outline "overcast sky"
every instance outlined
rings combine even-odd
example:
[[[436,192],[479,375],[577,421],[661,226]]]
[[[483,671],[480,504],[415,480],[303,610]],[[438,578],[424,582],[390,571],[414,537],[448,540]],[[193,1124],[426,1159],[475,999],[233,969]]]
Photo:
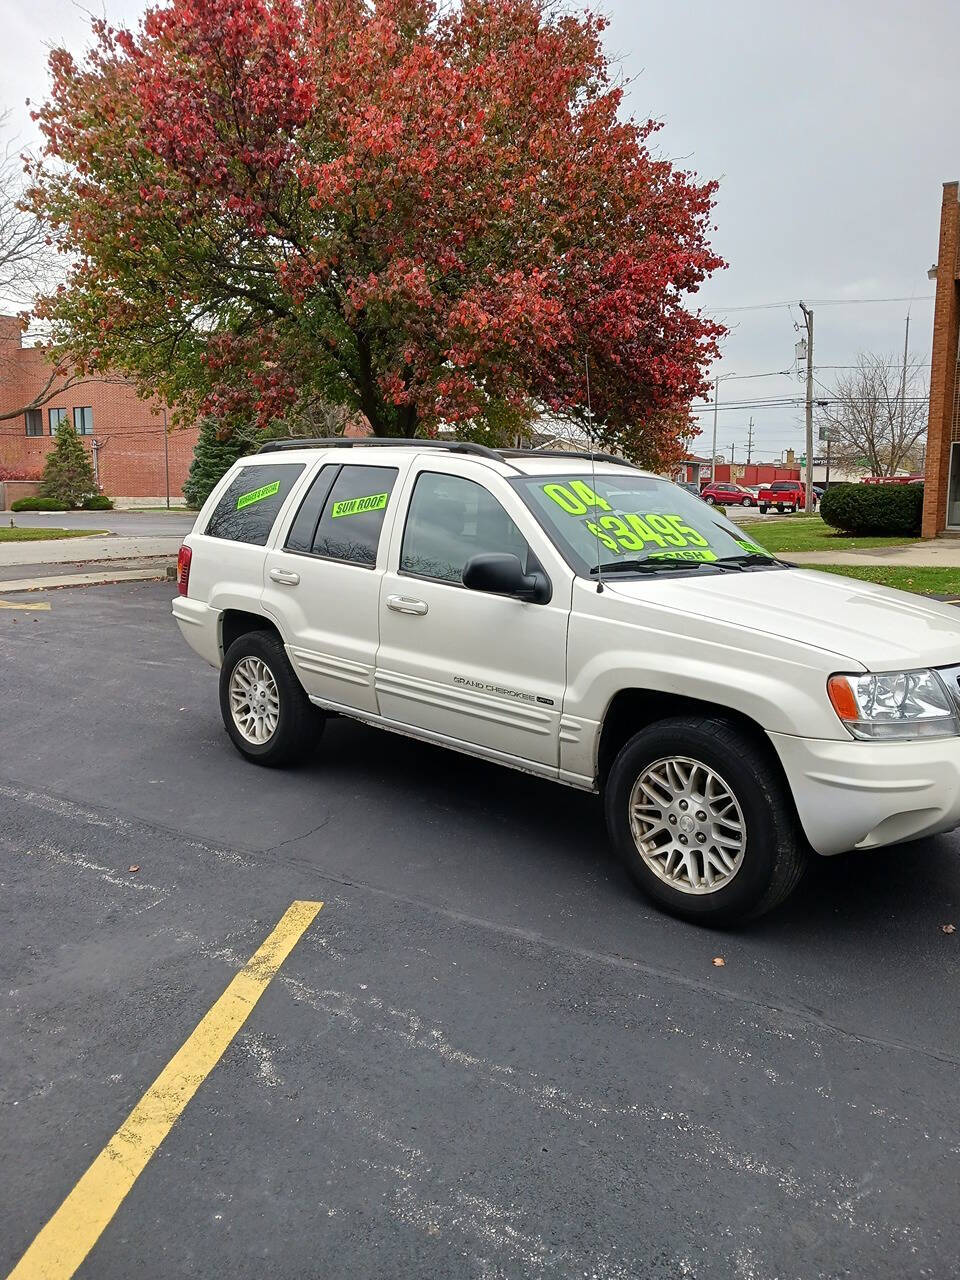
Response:
[[[715,244],[730,266],[703,290],[703,307],[717,310],[732,328],[717,372],[730,379],[721,384],[718,451],[744,459],[748,417],[755,417],[755,454],[769,459],[802,440],[802,407],[724,409],[722,404],[797,396],[803,391],[796,377],[744,378],[793,368],[798,307],[734,311],[759,304],[814,301],[817,379],[826,385],[863,350],[902,354],[905,315],[911,309],[911,353],[929,361],[933,288],[925,273],[936,258],[941,184],[960,176],[960,149],[956,134],[960,8],[955,0],[808,0],[804,4],[770,0],[676,0],[666,3],[607,0],[600,6],[612,19],[607,43],[629,81],[628,110],[640,119],[652,116],[665,122],[657,145],[685,168],[720,181]],[[45,96],[47,48],[61,42],[79,53],[87,43],[88,20],[81,6],[66,0],[4,0],[4,40],[0,46],[0,104],[11,108],[15,130],[25,143],[35,135],[23,100]],[[136,0],[106,0],[109,20],[132,25],[145,7]],[[698,450],[709,451],[711,415],[707,413]],[[906,301],[827,305],[855,299],[913,299]]]

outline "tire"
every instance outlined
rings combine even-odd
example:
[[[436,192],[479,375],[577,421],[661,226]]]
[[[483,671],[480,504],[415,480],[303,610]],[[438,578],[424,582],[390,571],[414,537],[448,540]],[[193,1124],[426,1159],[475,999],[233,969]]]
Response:
[[[742,502],[743,506],[748,508],[753,507],[754,504],[752,499],[748,498],[744,498]]]
[[[245,758],[263,766],[279,767],[305,759],[319,739],[325,724],[325,717],[310,701],[290,664],[279,636],[273,631],[256,630],[242,635],[230,645],[221,668],[219,687],[220,707],[225,728],[234,746]],[[257,742],[242,731],[231,707],[231,692],[240,693],[240,679],[234,684],[234,673],[245,660],[251,665],[243,671],[248,680],[259,663],[272,680],[264,679],[257,687],[266,690],[265,695],[270,701],[255,704],[261,706],[276,702],[276,719],[274,728],[269,728],[269,716],[261,717],[264,737]]]
[[[665,911],[695,923],[720,927],[738,923],[772,910],[796,888],[806,866],[807,849],[785,781],[752,737],[722,718],[688,716],[659,721],[638,733],[622,748],[611,768],[603,794],[608,835],[640,889]],[[684,801],[677,786],[669,806],[661,802],[672,793],[648,776],[646,782],[660,799],[655,802],[640,789],[640,780],[652,769],[654,779],[664,775],[678,783],[689,766],[694,764],[689,786],[690,800]],[[707,782],[706,769],[714,775],[710,788],[716,813],[733,814],[736,821],[698,820]],[[634,833],[634,823],[651,834],[653,844],[644,857]],[[716,832],[726,835],[727,865],[722,871]],[[659,832],[647,825],[665,811],[671,826],[664,825]],[[680,824],[692,824],[688,845],[680,849]],[[679,774],[666,772],[665,760],[683,760]],[[711,852],[709,877],[700,844],[692,841],[704,834],[703,849]],[[685,859],[690,856],[701,888],[696,892]],[[737,822],[743,837],[735,853]],[[643,809],[632,821],[637,799]],[[712,889],[706,883],[711,877],[721,881]],[[723,789],[735,804],[730,808]]]
[[[712,496],[706,496],[703,500],[709,505],[713,506],[716,505],[716,499]]]
[[[785,510],[785,506],[782,504],[778,504],[777,509],[779,513],[783,514]]]
[[[766,514],[768,509],[768,505],[760,503],[759,509],[761,514]]]

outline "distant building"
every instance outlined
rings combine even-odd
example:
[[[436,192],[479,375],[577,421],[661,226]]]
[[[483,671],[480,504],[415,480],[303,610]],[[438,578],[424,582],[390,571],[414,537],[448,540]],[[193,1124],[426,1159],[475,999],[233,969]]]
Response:
[[[61,421],[70,421],[91,455],[101,490],[116,501],[155,503],[164,501],[169,487],[171,501],[179,503],[198,434],[195,428],[164,432],[161,403],[141,400],[128,380],[96,377],[68,385],[65,378],[53,384],[61,389],[46,397],[42,406],[0,421],[0,467],[39,473],[53,444],[53,437]],[[0,414],[21,408],[42,394],[53,371],[48,353],[43,346],[23,346],[19,319],[0,315]]]
[[[936,275],[936,289],[930,383],[930,399],[926,457],[925,487],[922,532],[924,537],[933,537],[945,531],[960,531],[960,383],[957,378],[960,361],[960,184],[951,181],[943,186],[938,261],[931,273]]]

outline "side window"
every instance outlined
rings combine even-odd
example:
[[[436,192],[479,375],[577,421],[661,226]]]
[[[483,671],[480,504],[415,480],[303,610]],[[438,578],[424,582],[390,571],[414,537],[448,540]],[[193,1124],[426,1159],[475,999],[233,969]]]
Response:
[[[307,492],[294,519],[284,545],[287,550],[304,553],[312,552],[320,515],[340,467],[339,463],[332,463],[322,466]]]
[[[470,558],[477,554],[494,552],[515,554],[526,567],[529,549],[524,537],[496,499],[480,484],[459,477],[423,471],[418,478],[410,504],[401,552],[400,572],[455,583],[461,583],[463,569]]]
[[[209,536],[256,545],[265,545],[280,509],[295,482],[304,469],[303,464],[283,463],[249,465],[239,471],[219,500],[204,532]]]
[[[341,467],[330,489],[314,536],[312,549],[314,554],[369,567],[374,567],[383,523],[398,473],[397,468],[346,464]]]

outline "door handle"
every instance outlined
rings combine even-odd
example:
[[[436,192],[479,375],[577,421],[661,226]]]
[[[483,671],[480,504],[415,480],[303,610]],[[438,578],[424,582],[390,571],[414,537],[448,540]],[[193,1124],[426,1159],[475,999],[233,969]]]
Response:
[[[278,568],[274,568],[269,571],[269,576],[272,581],[280,584],[291,585],[297,585],[300,581],[300,577],[299,573],[292,571],[288,571]]]
[[[426,602],[398,595],[391,595],[386,598],[386,604],[389,609],[396,612],[415,615],[425,615],[428,611],[428,606]]]

